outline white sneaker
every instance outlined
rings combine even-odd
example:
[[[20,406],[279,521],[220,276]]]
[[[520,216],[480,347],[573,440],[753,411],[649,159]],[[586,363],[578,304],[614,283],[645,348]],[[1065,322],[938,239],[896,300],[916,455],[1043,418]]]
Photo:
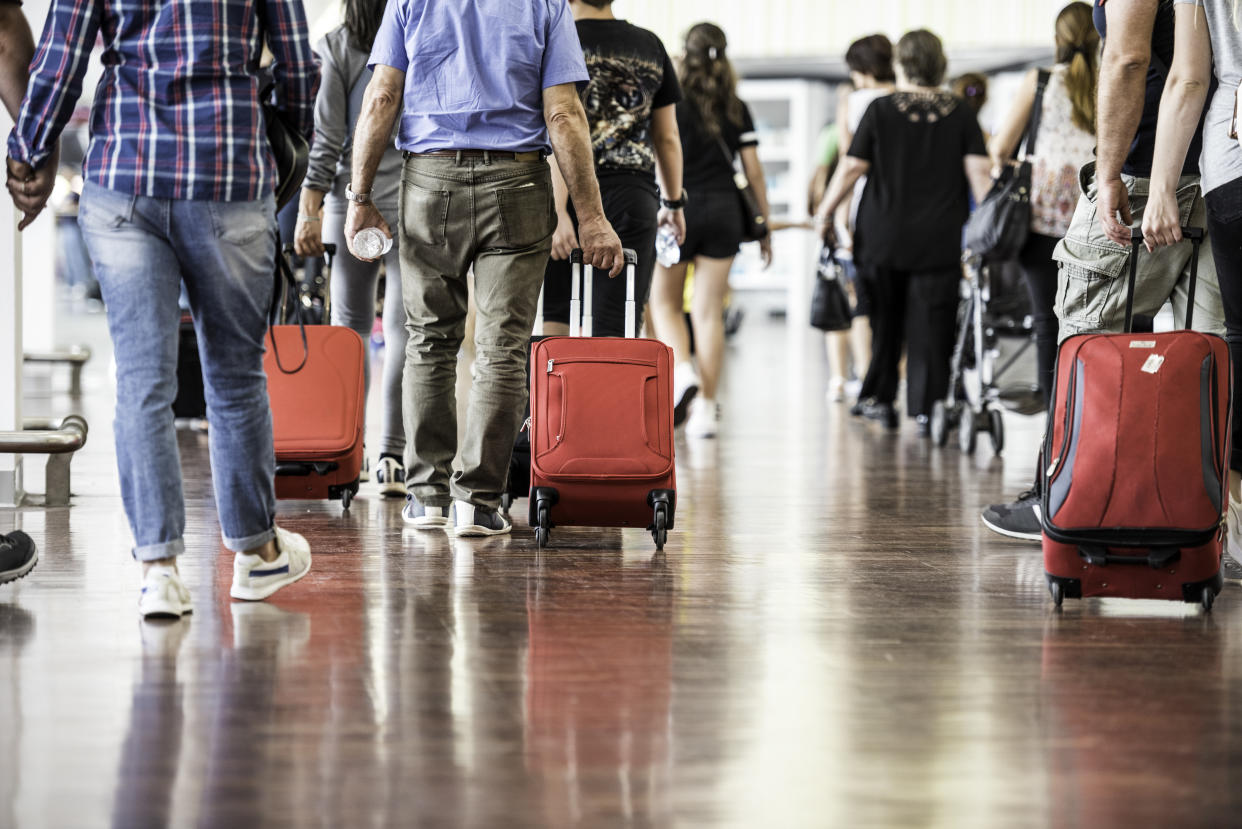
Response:
[[[693,363],[687,361],[678,364],[674,367],[673,388],[674,416],[674,426],[679,426],[686,420],[690,405],[699,390],[699,379]]]
[[[511,531],[511,524],[499,511],[458,500],[454,502],[455,524],[455,536],[460,537],[479,537],[506,534]]]
[[[707,398],[698,398],[691,407],[685,430],[688,437],[701,438],[710,438],[717,437],[719,414],[717,405],[714,400]]]
[[[268,562],[254,554],[236,553],[234,564],[234,575],[230,594],[233,598],[251,601],[257,601],[268,597],[278,590],[299,580],[308,573],[311,565],[311,554],[309,545],[305,537],[276,526],[276,545],[279,555],[274,561]]]
[[[437,529],[446,528],[451,525],[450,511],[452,507],[444,506],[425,506],[411,493],[407,493],[405,505],[402,510],[402,517],[405,523],[420,529]]]
[[[842,377],[834,377],[829,382],[827,395],[830,402],[842,402],[845,398],[845,386],[846,380]]]
[[[378,484],[379,491],[382,496],[403,497],[407,495],[407,489],[405,483],[405,468],[401,462],[391,457],[382,457],[379,461],[375,471],[375,478]]]
[[[183,614],[192,613],[191,596],[181,579],[177,570],[169,566],[152,566],[144,575],[139,602],[140,614],[145,618],[180,618]]]

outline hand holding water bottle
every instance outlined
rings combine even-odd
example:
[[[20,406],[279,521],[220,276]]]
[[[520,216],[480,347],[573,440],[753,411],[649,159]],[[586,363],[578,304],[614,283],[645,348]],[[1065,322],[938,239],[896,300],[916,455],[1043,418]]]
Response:
[[[656,242],[657,263],[665,267],[671,267],[680,261],[680,244],[684,241],[685,233],[685,224],[684,211],[680,208],[661,207],[658,217],[659,229]]]
[[[351,252],[357,258],[363,261],[373,261],[381,257],[391,249],[393,243],[391,230],[376,207],[370,203],[362,203],[350,201],[345,227],[345,234]]]

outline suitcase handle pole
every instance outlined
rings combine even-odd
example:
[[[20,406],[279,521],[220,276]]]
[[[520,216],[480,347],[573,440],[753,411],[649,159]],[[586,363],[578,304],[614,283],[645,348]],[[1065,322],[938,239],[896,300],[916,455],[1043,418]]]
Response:
[[[1190,277],[1187,293],[1187,308],[1184,328],[1191,331],[1194,311],[1194,301],[1198,278],[1198,259],[1205,232],[1203,228],[1187,226],[1181,228],[1182,238],[1192,240],[1192,252],[1190,262]],[[1133,228],[1131,236],[1132,242],[1125,315],[1124,333],[1132,333],[1133,305],[1137,279],[1138,258],[1144,238],[1141,228]]]
[[[580,327],[581,309],[581,292],[583,267],[582,250],[574,249],[571,253],[571,296],[569,310],[569,336],[578,337],[581,333]]]
[[[583,265],[582,250],[574,249],[571,254],[570,336],[593,336],[593,303],[592,286],[594,271],[593,267]],[[638,335],[636,322],[635,273],[637,261],[637,253],[632,249],[624,248],[623,253],[625,262],[626,284],[625,319],[624,337],[635,339]],[[584,272],[589,270],[591,278],[584,281]]]

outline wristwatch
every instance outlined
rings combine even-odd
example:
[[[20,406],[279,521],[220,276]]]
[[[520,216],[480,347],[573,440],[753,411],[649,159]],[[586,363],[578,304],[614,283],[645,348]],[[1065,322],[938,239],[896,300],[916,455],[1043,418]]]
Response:
[[[672,210],[678,210],[684,208],[688,201],[689,196],[687,191],[684,188],[679,199],[673,200],[660,197],[660,205],[664,208]]]
[[[371,195],[370,191],[363,193],[357,193],[352,190],[351,184],[347,184],[345,195],[346,200],[361,204],[367,204],[371,202]]]

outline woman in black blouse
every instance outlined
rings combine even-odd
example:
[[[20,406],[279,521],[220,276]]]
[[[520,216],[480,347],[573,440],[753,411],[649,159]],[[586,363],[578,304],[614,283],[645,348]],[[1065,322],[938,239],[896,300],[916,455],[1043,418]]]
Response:
[[[897,44],[897,92],[872,103],[864,115],[845,159],[844,173],[826,196],[829,212],[848,195],[859,176],[868,175],[856,222],[854,253],[860,278],[866,281],[872,301],[873,358],[854,410],[896,428],[899,422],[894,408],[902,349],[907,339],[907,413],[918,421],[920,435],[927,435],[931,405],[947,393],[960,275],[960,232],[969,212],[969,189],[980,202],[990,186],[987,150],[973,111],[962,99],[940,89],[947,63],[938,37],[926,30],[907,33]]]
[[[743,238],[744,217],[734,178],[734,157],[740,157],[742,169],[755,192],[764,218],[769,215],[763,171],[757,153],[757,139],[749,110],[736,94],[737,77],[725,53],[727,44],[723,30],[711,23],[700,23],[689,30],[679,73],[684,99],[675,107],[684,160],[684,186],[690,196],[685,207],[686,234],[680,249],[680,262],[670,267],[658,266],[654,276],[650,305],[652,323],[657,337],[673,348],[676,365],[674,375],[675,422],[681,423],[696,392],[703,391],[690,410],[686,433],[694,437],[715,437],[719,412],[715,400],[724,350],[723,311],[729,272]],[[697,368],[690,360],[689,334],[682,309],[686,274],[689,264],[694,264],[694,294],[691,313],[695,336]],[[768,239],[761,242],[765,267],[772,257]]]

